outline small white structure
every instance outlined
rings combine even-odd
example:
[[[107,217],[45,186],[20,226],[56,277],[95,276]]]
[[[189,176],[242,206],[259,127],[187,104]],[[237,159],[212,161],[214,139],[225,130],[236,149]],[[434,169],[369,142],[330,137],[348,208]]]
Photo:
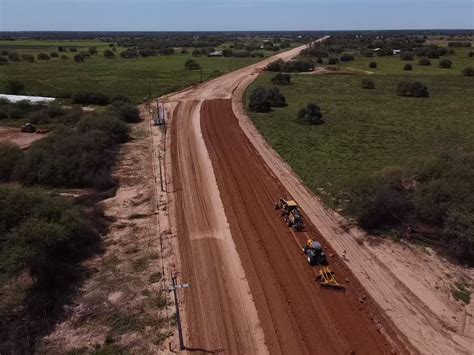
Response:
[[[376,48],[372,51],[377,52],[381,50],[381,48]]]
[[[222,57],[223,55],[222,51],[215,51],[210,53],[209,52],[208,57]]]
[[[32,96],[14,95],[0,94],[0,99],[5,99],[11,103],[16,103],[22,101],[29,101],[29,102],[34,104],[43,103],[48,103],[56,100],[55,98],[47,97]]]
[[[399,55],[401,52],[401,50],[395,49],[391,52],[393,52],[393,55]]]

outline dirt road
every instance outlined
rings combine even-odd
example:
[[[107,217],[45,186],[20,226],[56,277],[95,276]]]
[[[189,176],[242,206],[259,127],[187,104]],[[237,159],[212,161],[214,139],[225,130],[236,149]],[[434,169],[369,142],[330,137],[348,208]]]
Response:
[[[40,139],[45,137],[46,135],[42,134],[28,133],[20,132],[19,128],[12,128],[0,127],[0,142],[11,143],[18,145],[22,149],[26,149],[34,142]]]
[[[323,240],[332,257],[331,264],[343,282],[349,282],[346,293],[323,290],[315,281],[315,269],[310,268],[300,250],[305,238],[318,235],[316,230],[311,224],[306,233],[295,234],[290,231],[273,209],[275,198],[288,193],[266,166],[241,129],[232,111],[231,98],[235,92],[247,86],[274,57],[187,90],[162,98],[172,116],[171,124],[170,145],[172,183],[168,187],[175,222],[174,231],[178,234],[181,272],[181,279],[193,285],[184,294],[187,346],[192,349],[230,353],[357,353],[388,353],[394,349],[404,353],[399,336],[350,272]],[[297,48],[275,56],[284,59],[291,59],[303,48]]]

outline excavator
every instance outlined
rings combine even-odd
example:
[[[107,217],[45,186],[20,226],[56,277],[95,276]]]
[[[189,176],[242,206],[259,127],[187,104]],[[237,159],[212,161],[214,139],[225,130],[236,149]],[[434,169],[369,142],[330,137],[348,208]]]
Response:
[[[297,231],[300,231],[304,229],[304,225],[299,206],[295,201],[283,198],[279,198],[279,199],[275,205],[275,210],[281,210],[281,215],[288,226],[292,228]]]

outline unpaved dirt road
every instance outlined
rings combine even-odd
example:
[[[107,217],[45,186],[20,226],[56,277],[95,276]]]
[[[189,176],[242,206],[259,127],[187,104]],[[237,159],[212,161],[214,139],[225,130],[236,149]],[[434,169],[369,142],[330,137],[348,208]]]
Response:
[[[383,315],[352,274],[324,241],[329,253],[334,254],[330,263],[340,278],[348,287],[345,293],[321,288],[315,281],[316,270],[308,266],[299,248],[308,236],[317,237],[318,233],[310,223],[306,232],[296,234],[289,230],[272,207],[276,199],[288,193],[281,183],[275,178],[243,132],[233,112],[231,99],[234,93],[246,87],[274,57],[190,89],[161,98],[171,116],[170,153],[172,181],[167,184],[171,209],[175,222],[172,230],[178,234],[181,272],[180,279],[193,285],[184,294],[187,347],[194,350],[230,353],[374,353],[406,352],[401,336]],[[275,56],[287,60],[300,53],[301,47]]]
[[[29,147],[32,143],[46,136],[45,134],[28,133],[20,132],[19,128],[14,128],[0,127],[0,143],[10,143],[18,145],[21,149],[25,149]]]

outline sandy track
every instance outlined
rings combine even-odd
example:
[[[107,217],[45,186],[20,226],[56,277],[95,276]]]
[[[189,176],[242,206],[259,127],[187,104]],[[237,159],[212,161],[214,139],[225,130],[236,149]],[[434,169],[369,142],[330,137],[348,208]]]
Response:
[[[186,293],[185,301],[188,335],[188,347],[209,351],[224,351],[234,353],[266,353],[263,334],[258,321],[256,309],[251,297],[250,290],[233,241],[213,174],[213,170],[199,129],[201,101],[186,101],[177,105],[174,112],[171,130],[172,141],[171,145],[173,186],[176,210],[176,225],[179,243],[182,279],[190,282],[192,286]]]
[[[27,149],[31,144],[40,139],[45,137],[47,135],[43,134],[27,133],[22,132],[17,128],[10,128],[0,127],[0,142],[11,143],[18,145],[22,149]]]
[[[348,279],[351,283],[345,293],[321,288],[315,281],[317,268],[310,268],[299,248],[309,236],[318,237],[318,233],[310,223],[304,233],[293,233],[283,222],[278,213],[273,210],[276,197],[289,195],[280,182],[269,173],[268,169],[242,131],[233,112],[230,100],[213,100],[204,102],[201,112],[202,129],[214,168],[219,188],[231,229],[250,284],[265,333],[267,344],[271,353],[352,353],[389,353],[393,348],[382,334],[377,309],[367,297],[361,304],[364,291],[337,257],[331,260],[332,267],[342,280]],[[328,252],[333,254],[332,250],[326,245]]]

